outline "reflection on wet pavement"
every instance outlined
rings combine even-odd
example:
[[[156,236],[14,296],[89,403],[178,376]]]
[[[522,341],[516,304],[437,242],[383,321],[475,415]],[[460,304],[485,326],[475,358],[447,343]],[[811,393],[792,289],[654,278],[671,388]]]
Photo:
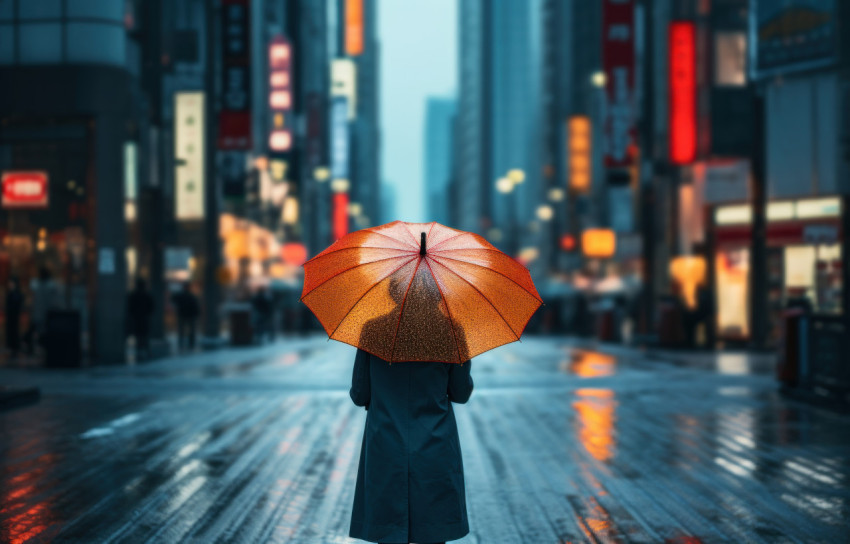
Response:
[[[464,461],[471,533],[462,543],[632,542],[684,544],[727,542],[843,542],[850,528],[850,419],[779,397],[771,377],[658,363],[635,353],[618,355],[576,348],[561,340],[525,339],[475,359],[476,390],[469,403],[456,409]],[[352,405],[347,395],[353,348],[317,340],[162,363],[133,369],[97,369],[83,373],[3,374],[3,379],[43,379],[45,398],[37,405],[0,413],[0,542],[355,542],[346,538],[365,413]]]

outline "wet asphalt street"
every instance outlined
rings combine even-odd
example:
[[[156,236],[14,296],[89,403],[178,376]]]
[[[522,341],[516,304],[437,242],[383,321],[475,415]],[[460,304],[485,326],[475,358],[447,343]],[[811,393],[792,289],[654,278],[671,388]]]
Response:
[[[605,353],[581,349],[567,340],[530,338],[475,358],[472,372],[477,386],[468,405],[456,407],[466,476],[471,534],[458,543],[640,542],[644,543],[785,542],[850,542],[850,417],[786,399],[777,393],[774,380],[744,357],[675,365],[623,349]],[[0,383],[42,386],[40,403],[0,413],[0,542],[203,542],[273,542],[328,543],[354,542],[347,534],[365,412],[347,398],[354,348],[315,337],[292,339],[261,348],[221,351],[129,367],[47,371],[0,369]]]

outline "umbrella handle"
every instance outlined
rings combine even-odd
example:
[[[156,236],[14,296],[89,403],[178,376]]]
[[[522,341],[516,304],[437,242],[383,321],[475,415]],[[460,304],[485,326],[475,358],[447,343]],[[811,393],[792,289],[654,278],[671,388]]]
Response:
[[[426,234],[425,232],[421,232],[420,250],[419,255],[421,256],[425,256],[426,254]]]

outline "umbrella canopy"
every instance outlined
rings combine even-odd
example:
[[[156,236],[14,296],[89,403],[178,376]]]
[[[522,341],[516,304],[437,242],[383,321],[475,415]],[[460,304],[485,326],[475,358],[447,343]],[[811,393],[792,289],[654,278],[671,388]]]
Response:
[[[490,349],[518,340],[527,323],[542,301],[526,268],[476,234],[452,229],[437,223],[394,222],[350,233],[304,264],[304,286],[301,299],[318,318],[330,338],[356,346],[387,361],[436,361],[460,363]]]

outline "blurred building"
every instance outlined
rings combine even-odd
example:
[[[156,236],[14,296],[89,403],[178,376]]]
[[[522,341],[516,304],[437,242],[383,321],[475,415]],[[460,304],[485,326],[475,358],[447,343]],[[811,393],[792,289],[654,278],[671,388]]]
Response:
[[[424,142],[424,185],[428,220],[450,225],[448,194],[451,175],[452,148],[454,147],[453,126],[456,107],[456,101],[448,98],[429,98],[426,105],[426,112]]]

